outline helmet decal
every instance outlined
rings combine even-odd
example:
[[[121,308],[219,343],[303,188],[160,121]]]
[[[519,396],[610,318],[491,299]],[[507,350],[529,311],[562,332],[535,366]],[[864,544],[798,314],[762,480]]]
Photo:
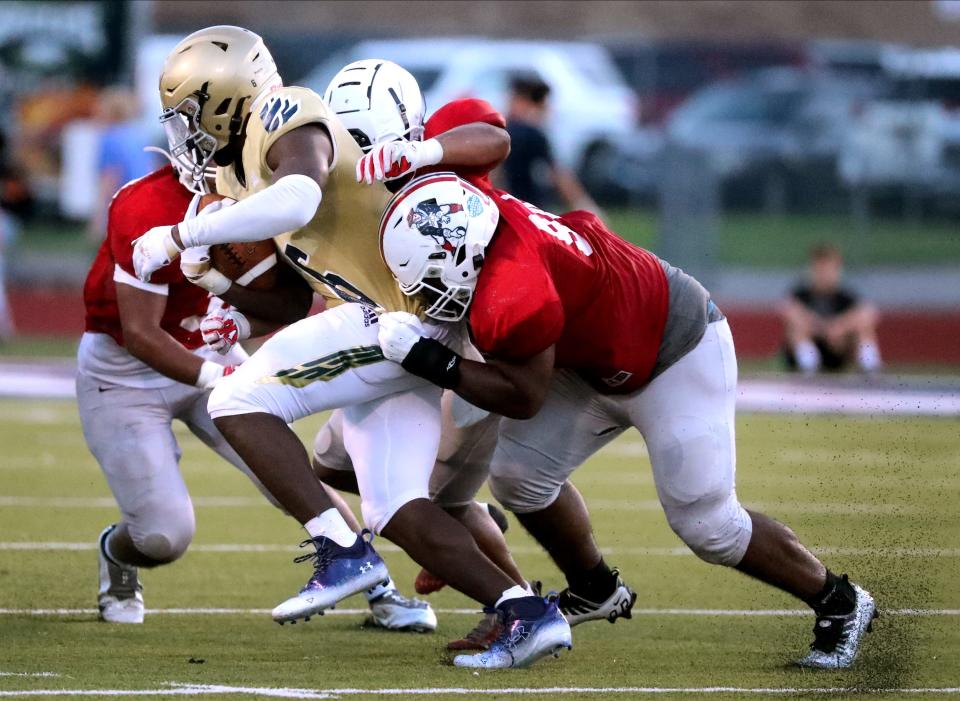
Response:
[[[417,229],[421,235],[429,237],[446,250],[452,252],[463,240],[467,231],[467,226],[463,205],[456,203],[438,204],[436,198],[419,202],[406,216],[407,225]]]

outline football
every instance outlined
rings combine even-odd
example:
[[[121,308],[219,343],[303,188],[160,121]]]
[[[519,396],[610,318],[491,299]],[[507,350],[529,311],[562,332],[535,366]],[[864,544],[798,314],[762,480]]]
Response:
[[[213,267],[238,284],[256,290],[271,289],[277,282],[277,259],[275,243],[270,239],[260,241],[240,243],[217,244],[210,247],[211,263]],[[214,202],[225,199],[225,197],[217,194],[208,194],[201,197],[198,210],[200,212]]]

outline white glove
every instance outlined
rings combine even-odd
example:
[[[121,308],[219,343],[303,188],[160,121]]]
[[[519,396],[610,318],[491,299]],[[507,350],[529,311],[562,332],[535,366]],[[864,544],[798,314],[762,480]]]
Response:
[[[379,329],[378,339],[384,355],[387,359],[401,364],[416,342],[426,335],[423,325],[419,318],[412,314],[405,312],[392,312],[381,314],[378,318]]]
[[[133,242],[134,248],[132,259],[135,273],[141,281],[148,282],[153,272],[168,264],[179,255],[181,250],[174,241],[172,236],[173,226],[153,227]]]
[[[237,343],[250,337],[251,331],[250,324],[245,315],[234,309],[220,309],[208,314],[200,323],[200,329],[202,338],[207,347],[223,355],[228,354]]]
[[[417,141],[397,140],[376,145],[356,163],[356,181],[371,184],[375,181],[387,181],[396,179],[412,173],[421,168],[440,163],[443,157],[443,147],[436,138],[425,141]]]
[[[212,361],[203,361],[195,386],[205,389],[212,389],[222,378],[231,374],[236,370],[237,366],[225,366]]]
[[[215,296],[219,296],[225,293],[232,286],[232,281],[215,268],[211,267],[210,261],[209,246],[189,247],[183,251],[180,258],[180,268],[185,278],[190,282],[206,290]]]

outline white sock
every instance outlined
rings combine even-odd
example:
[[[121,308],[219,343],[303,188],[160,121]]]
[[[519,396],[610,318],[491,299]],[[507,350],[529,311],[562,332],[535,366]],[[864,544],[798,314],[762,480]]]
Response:
[[[805,374],[816,372],[819,368],[821,363],[821,356],[819,350],[813,342],[808,340],[798,342],[794,347],[794,355],[798,368]]]
[[[370,602],[380,597],[389,591],[397,589],[395,583],[392,578],[388,578],[365,592],[364,594],[368,602]]]
[[[878,370],[882,364],[879,348],[876,344],[868,342],[864,342],[859,344],[857,351],[857,357],[858,363],[862,370],[868,372],[872,372]]]
[[[518,585],[514,585],[503,592],[500,598],[496,602],[495,607],[499,606],[503,602],[511,599],[527,597],[530,595],[525,587]]]
[[[358,536],[347,524],[336,508],[332,507],[305,523],[304,528],[312,538],[327,537],[343,547],[349,547],[355,543]]]

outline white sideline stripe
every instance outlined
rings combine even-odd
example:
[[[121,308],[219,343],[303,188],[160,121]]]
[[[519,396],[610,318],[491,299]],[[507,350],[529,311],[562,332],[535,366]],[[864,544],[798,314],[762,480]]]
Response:
[[[812,615],[809,609],[734,609],[634,608],[631,614],[646,616],[687,616],[708,617],[713,616],[736,617],[804,617]],[[269,615],[273,609],[261,608],[165,608],[161,609],[145,609],[146,615]],[[68,616],[95,615],[99,611],[94,608],[66,608],[32,609],[0,608],[0,615],[41,616]],[[881,609],[881,615],[888,616],[923,617],[960,616],[960,609],[929,609],[902,608],[898,609]],[[434,611],[441,615],[480,615],[480,608],[441,608]],[[367,613],[368,609],[364,608],[328,609],[324,615],[359,615]]]
[[[463,687],[392,688],[370,689],[349,688],[333,689],[315,689],[186,684],[169,684],[162,688],[129,690],[123,689],[41,689],[0,691],[0,697],[55,696],[192,696],[232,694],[304,699],[333,699],[343,696],[419,696],[540,695],[563,694],[637,694],[648,695],[671,694],[720,694],[787,695],[806,694],[829,695],[841,693],[880,694],[928,694],[951,695],[960,693],[960,687],[871,688],[817,687],[810,688],[790,687],[550,687],[467,688]]]
[[[816,554],[838,556],[899,557],[960,557],[960,548],[907,548],[903,547],[881,548],[833,546],[811,547]],[[299,548],[293,545],[271,544],[234,544],[195,544],[190,546],[189,552],[206,553],[287,553],[298,552]],[[97,542],[48,542],[15,541],[0,543],[0,551],[87,551],[96,550]],[[686,547],[605,547],[600,549],[604,555],[661,556],[692,556],[692,552]],[[511,551],[518,554],[535,554],[543,552],[537,545],[518,545],[511,547]],[[381,552],[390,553],[402,552],[399,547],[390,543],[377,542],[376,549]]]

